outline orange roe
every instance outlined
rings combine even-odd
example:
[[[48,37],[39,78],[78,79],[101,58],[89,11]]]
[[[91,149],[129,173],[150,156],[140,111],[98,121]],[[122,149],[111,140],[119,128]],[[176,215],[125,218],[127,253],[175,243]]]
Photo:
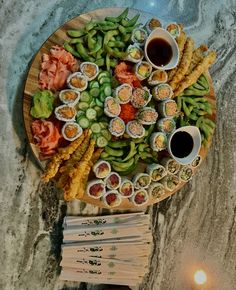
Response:
[[[119,105],[121,106],[121,112],[119,116],[125,123],[129,123],[127,122],[131,121],[135,119],[136,112],[137,114],[137,109],[133,107],[131,103],[126,103],[128,104],[123,104]]]

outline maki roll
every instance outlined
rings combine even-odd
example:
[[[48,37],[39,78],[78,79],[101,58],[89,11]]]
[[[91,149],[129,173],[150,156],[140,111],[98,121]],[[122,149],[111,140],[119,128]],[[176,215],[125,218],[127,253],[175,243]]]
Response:
[[[132,88],[130,84],[124,84],[120,85],[120,86],[116,88],[115,95],[117,99],[120,104],[125,104],[129,102],[131,98],[132,94]]]
[[[145,130],[143,126],[138,121],[134,120],[135,121],[129,121],[126,125],[126,132],[130,137],[135,138],[140,138],[144,136],[145,134]]]
[[[165,149],[166,149],[167,145],[167,137],[165,133],[161,132],[156,132],[151,135],[150,142],[151,147],[153,150],[154,151],[161,151]]]
[[[54,110],[56,118],[61,121],[74,121],[76,116],[76,110],[73,106],[67,105],[63,105],[56,107],[55,112]]]
[[[153,182],[149,187],[148,192],[149,196],[153,198],[154,199],[158,199],[165,194],[165,189],[163,185],[164,184],[162,184],[158,182]]]
[[[159,27],[162,27],[162,25],[160,21],[156,18],[153,18],[151,19],[146,23],[145,28],[146,29],[148,33],[150,33],[155,29]]]
[[[180,30],[181,32],[180,26],[176,23],[171,23],[167,25],[166,30],[175,38],[179,36],[180,34]]]
[[[59,99],[60,99],[62,103],[67,104],[72,104],[74,105],[79,101],[80,97],[80,93],[77,91],[71,89],[68,89],[60,91],[59,95]]]
[[[151,180],[150,176],[146,173],[140,173],[136,174],[133,178],[133,183],[135,188],[138,189],[143,188],[147,188],[149,185],[151,181]]]
[[[119,191],[121,195],[123,198],[127,198],[132,196],[134,192],[134,188],[133,184],[130,180],[126,179],[123,179],[120,186]]]
[[[106,177],[105,182],[105,183],[107,187],[108,188],[113,190],[114,189],[120,188],[119,187],[121,183],[121,178],[119,174],[115,172],[112,172]]]
[[[125,124],[123,120],[121,118],[117,117],[112,119],[111,120],[109,124],[109,130],[111,134],[117,137],[122,136],[124,134],[125,130]]]
[[[88,182],[86,191],[89,196],[95,199],[98,199],[105,194],[105,185],[103,181],[101,180],[93,180],[89,182]]]
[[[145,189],[142,189],[135,191],[132,197],[131,196],[131,201],[137,206],[141,206],[145,205],[148,201],[149,197],[147,191]]]
[[[147,38],[147,31],[141,28],[136,28],[138,29],[134,29],[132,33],[131,40],[135,43],[136,43],[141,46],[144,45]]]
[[[111,167],[109,162],[103,160],[99,160],[99,161],[95,163],[93,167],[93,171],[96,177],[99,178],[103,178],[107,177],[110,173],[111,171]]]
[[[152,89],[152,94],[155,100],[159,101],[168,100],[166,99],[171,99],[173,95],[173,91],[170,85],[166,84],[160,84],[156,86]]]
[[[200,155],[196,155],[198,156],[193,160],[191,164],[192,168],[197,168],[200,164],[202,160],[202,157]]]
[[[73,122],[66,122],[62,128],[62,134],[65,139],[69,141],[73,141],[82,135],[83,131],[82,129],[77,123]]]
[[[88,84],[88,82],[87,77],[83,75],[83,74],[79,72],[75,72],[68,77],[67,81],[68,87],[77,91],[83,91],[87,88]]]
[[[127,49],[127,55],[126,60],[130,61],[134,63],[136,63],[140,62],[143,58],[144,54],[142,50],[138,45],[134,44],[135,45],[129,45]]]
[[[180,182],[179,177],[177,175],[169,174],[163,178],[160,182],[162,185],[163,183],[164,188],[169,191],[172,191],[176,189]]]
[[[96,78],[99,72],[99,68],[98,67],[95,63],[89,62],[83,62],[82,64],[81,62],[80,68],[81,72],[87,77],[87,79],[91,81],[92,80]]]
[[[167,82],[168,78],[167,72],[163,70],[156,70],[152,72],[148,79],[148,84],[152,86]]]
[[[158,119],[158,114],[154,108],[149,107],[145,107],[139,111],[138,112],[136,115],[136,117],[141,124],[146,125],[150,125],[156,123],[157,117]]]
[[[138,109],[143,107],[147,105],[151,99],[151,95],[149,91],[146,87],[142,88],[135,88],[133,91],[131,98],[131,105],[132,103],[133,107],[138,108]]]
[[[160,113],[163,117],[172,117],[176,116],[178,112],[178,108],[176,102],[173,100],[168,100],[164,101],[158,104],[158,109]]]
[[[157,121],[157,127],[158,131],[159,131],[163,132],[167,134],[171,134],[176,128],[176,124],[173,118],[162,118]]]
[[[116,207],[120,205],[122,201],[120,194],[115,190],[110,190],[112,191],[108,191],[102,198],[103,201],[106,206],[110,208]]]
[[[170,157],[166,157],[168,158],[163,158],[161,161],[161,163],[165,168],[168,174],[177,174],[179,172],[181,165],[174,159]]]
[[[121,111],[121,108],[119,104],[115,98],[111,97],[107,97],[105,100],[104,107],[104,112],[107,116],[111,117],[115,117],[119,115]]]
[[[135,66],[135,73],[136,75],[139,80],[143,80],[147,78],[151,75],[152,69],[152,68],[151,64],[145,61],[142,61],[138,63]]]
[[[163,166],[159,164],[151,164],[147,166],[147,172],[151,178],[152,181],[158,181],[164,177],[167,173],[167,172],[164,166]]]
[[[181,181],[186,182],[187,182],[192,178],[193,174],[193,170],[191,166],[187,165],[183,166],[180,170],[178,175]]]

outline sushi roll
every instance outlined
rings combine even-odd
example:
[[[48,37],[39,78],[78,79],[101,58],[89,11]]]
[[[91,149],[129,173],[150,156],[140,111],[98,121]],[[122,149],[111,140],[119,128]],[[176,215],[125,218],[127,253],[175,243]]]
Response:
[[[102,198],[103,201],[106,206],[110,208],[116,207],[120,205],[122,201],[121,197],[118,191],[114,190],[110,190],[112,191],[108,191]]]
[[[197,168],[200,164],[202,160],[202,157],[200,155],[196,155],[198,156],[193,160],[191,164],[192,168]]]
[[[126,129],[124,121],[121,118],[117,117],[112,119],[111,120],[109,124],[109,130],[111,134],[117,137],[122,136],[125,132],[125,127]]]
[[[112,172],[106,177],[105,182],[105,183],[107,187],[108,188],[112,190],[114,189],[118,189],[120,186],[121,182],[121,178],[119,174],[115,172]]]
[[[160,180],[160,183],[163,184],[163,185],[165,189],[166,190],[170,191],[174,191],[176,189],[180,182],[179,177],[177,175],[169,174],[164,177],[164,178]]]
[[[149,165],[148,165],[146,170],[149,175],[150,176],[152,181],[158,181],[164,177],[167,173],[167,172],[164,166],[163,166],[159,164],[151,164]]]
[[[112,97],[108,97],[105,99],[104,106],[104,112],[107,116],[111,117],[115,117],[119,115],[121,111],[121,109],[120,105],[116,99]]]
[[[181,181],[186,182],[187,182],[192,178],[193,174],[193,170],[191,166],[187,165],[186,165],[182,167],[179,172],[178,175]]]
[[[80,64],[80,69],[83,74],[84,75],[86,76],[89,81],[90,81],[96,78],[99,72],[99,68],[95,63],[89,62],[84,62]]]
[[[73,122],[66,122],[62,128],[62,134],[64,138],[65,139],[69,141],[73,141],[82,135],[83,131],[82,129],[77,123]]]
[[[144,55],[143,50],[136,44],[132,44],[134,45],[129,45],[127,49],[127,55],[126,60],[131,61],[129,62],[137,63],[141,61],[143,59]]]
[[[107,177],[110,173],[111,171],[111,167],[109,162],[102,160],[100,160],[96,162],[93,167],[93,171],[96,177],[99,178],[103,178]]]
[[[143,188],[147,188],[149,185],[151,181],[151,180],[150,176],[146,173],[140,173],[136,174],[133,178],[133,180],[134,188],[138,189]]]
[[[147,191],[145,189],[141,189],[136,191],[135,191],[131,198],[131,200],[135,206],[142,206],[146,204],[148,202],[149,198]]]
[[[132,33],[131,40],[135,43],[136,43],[141,46],[143,46],[144,45],[148,35],[147,36],[147,31],[141,28],[137,28],[135,29],[134,29]]]
[[[167,137],[165,133],[161,132],[156,132],[151,135],[150,142],[151,147],[153,150],[154,151],[161,151],[165,149],[166,149],[167,145]]]
[[[181,165],[174,159],[170,157],[166,157],[168,158],[163,158],[161,161],[161,163],[165,168],[168,174],[177,174],[179,172]]]
[[[67,105],[63,105],[56,107],[55,111],[55,115],[58,120],[67,122],[68,121],[74,121],[76,116],[76,110],[73,106]]]
[[[104,195],[106,191],[105,190],[105,185],[103,181],[101,180],[97,180],[95,179],[88,182],[86,191],[89,196],[95,199],[99,199],[100,198]]]
[[[131,105],[132,103],[133,107],[138,108],[138,109],[143,107],[147,105],[151,99],[151,95],[149,91],[146,87],[142,87],[144,88],[135,88],[133,91],[131,98]]]
[[[135,66],[135,73],[136,75],[139,80],[143,80],[147,78],[151,75],[152,69],[152,68],[151,64],[145,61],[142,61],[138,63]]]
[[[167,72],[163,70],[156,70],[152,72],[148,79],[148,84],[152,86],[160,84],[165,83],[167,82],[168,78]]]
[[[60,91],[59,95],[59,99],[60,99],[62,103],[67,104],[71,104],[76,105],[77,101],[78,102],[80,98],[80,93],[77,91],[71,89],[68,89]]]
[[[158,114],[154,108],[148,107],[144,107],[143,109],[139,110],[137,114],[136,115],[137,120],[142,124],[145,125],[150,125],[156,123],[157,117],[158,119]]]
[[[134,187],[132,181],[129,180],[125,178],[126,179],[123,179],[119,188],[119,191],[121,195],[123,198],[127,198],[132,196],[134,192]]]
[[[158,199],[164,195],[165,193],[165,189],[163,185],[164,184],[162,184],[158,182],[154,182],[152,183],[151,183],[148,189],[148,192],[149,196],[153,198],[154,199]]]
[[[176,123],[173,118],[162,118],[157,121],[157,127],[158,131],[160,131],[167,134],[171,134],[176,128]]]
[[[180,26],[176,23],[170,23],[166,26],[166,30],[175,38],[179,36],[180,34],[180,30],[181,32]]]
[[[158,104],[158,110],[162,117],[173,117],[177,115],[178,111],[177,103],[173,100],[166,100]]]
[[[120,85],[120,86],[116,88],[115,92],[115,96],[119,103],[121,104],[125,104],[129,102],[131,98],[132,94],[132,89],[131,85],[127,84],[124,84]]]
[[[166,99],[171,99],[173,95],[173,91],[170,85],[166,84],[158,84],[160,85],[156,85],[152,90],[152,96],[153,96],[155,100],[159,101],[168,100]]]
[[[162,27],[162,25],[160,21],[156,18],[154,18],[150,19],[145,25],[145,28],[149,34],[155,29],[159,27]]]
[[[138,121],[134,120],[135,121],[129,121],[126,125],[126,132],[130,137],[135,138],[140,138],[144,136],[145,134],[145,130],[142,124],[141,125]]]
[[[77,91],[83,91],[87,88],[88,84],[88,80],[86,76],[79,72],[76,72],[72,74],[67,78],[67,81],[68,87]]]

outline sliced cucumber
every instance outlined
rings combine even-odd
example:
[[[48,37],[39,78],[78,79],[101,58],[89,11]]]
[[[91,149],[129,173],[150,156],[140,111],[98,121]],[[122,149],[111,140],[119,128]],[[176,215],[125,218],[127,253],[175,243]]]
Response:
[[[95,100],[97,99],[92,99],[91,103],[90,103],[89,107],[92,108],[96,106],[96,101]]]
[[[103,91],[101,91],[99,97],[100,101],[103,103],[105,101],[106,97],[107,97]]]
[[[76,118],[79,119],[84,116],[85,116],[85,111],[79,110],[77,113],[77,114]]]
[[[97,97],[95,100],[97,106],[99,106],[99,107],[103,108],[103,102],[101,102]]]
[[[106,129],[102,129],[101,131],[101,135],[106,138],[106,140],[110,141],[112,137],[111,133]]]
[[[101,117],[102,116],[104,112],[102,108],[98,106],[95,106],[94,109],[95,109],[97,113],[97,117]]]
[[[97,113],[94,109],[90,108],[89,107],[86,111],[86,116],[89,120],[93,120],[96,119],[97,115]]]
[[[78,122],[78,123],[81,127],[85,129],[86,128],[88,128],[90,124],[89,120],[85,117],[81,117]]]
[[[79,102],[78,106],[80,110],[86,111],[89,107],[89,104],[86,102]]]
[[[105,137],[101,136],[97,138],[96,143],[98,147],[103,147],[107,146],[108,142]]]
[[[99,73],[98,77],[98,81],[102,78],[106,77],[110,77],[110,73],[107,71],[101,71],[103,72]]]
[[[101,77],[99,81],[99,82],[101,85],[105,83],[111,83],[111,79],[108,77]]]
[[[95,88],[91,88],[90,90],[90,94],[94,97],[98,97],[100,93],[100,89],[96,87]]]
[[[100,86],[98,81],[93,81],[95,80],[91,81],[89,84],[89,87],[90,89],[95,88],[99,88]]]
[[[110,83],[104,83],[101,87],[100,89],[102,94],[102,92],[107,96],[111,96],[112,92],[111,85]]]
[[[108,123],[106,122],[99,122],[100,126],[102,129],[106,129],[108,127]]]
[[[91,126],[91,128],[92,132],[96,134],[99,133],[100,133],[101,129],[100,125],[98,124],[100,123],[93,123]]]
[[[81,102],[85,102],[90,103],[92,99],[92,98],[88,92],[87,91],[83,91],[82,93],[81,91],[81,97],[80,98]]]

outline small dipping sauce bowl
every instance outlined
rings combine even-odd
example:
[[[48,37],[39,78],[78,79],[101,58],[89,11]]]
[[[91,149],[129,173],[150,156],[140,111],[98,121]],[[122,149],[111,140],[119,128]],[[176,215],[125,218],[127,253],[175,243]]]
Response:
[[[162,28],[155,28],[157,29],[153,30],[147,39],[145,44],[144,51],[145,57],[146,59],[154,68],[162,70],[168,70],[172,69],[176,67],[179,61],[179,49],[177,44],[175,40],[170,33],[166,30]]]

